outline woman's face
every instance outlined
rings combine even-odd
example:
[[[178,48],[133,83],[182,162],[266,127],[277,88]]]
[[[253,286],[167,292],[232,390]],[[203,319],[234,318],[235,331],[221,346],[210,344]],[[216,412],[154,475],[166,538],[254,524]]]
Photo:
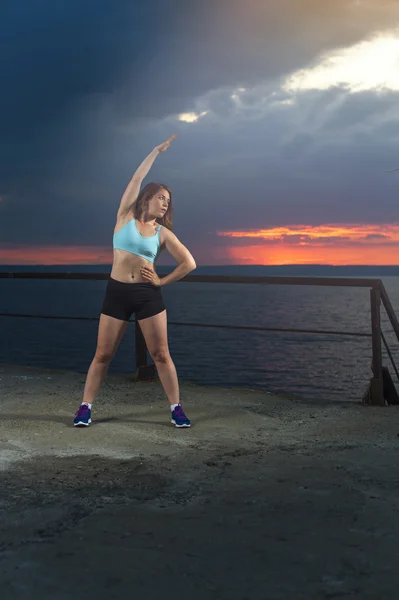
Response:
[[[170,195],[168,191],[164,189],[160,189],[151,199],[148,203],[148,211],[150,215],[156,218],[162,218],[168,210],[170,203]]]

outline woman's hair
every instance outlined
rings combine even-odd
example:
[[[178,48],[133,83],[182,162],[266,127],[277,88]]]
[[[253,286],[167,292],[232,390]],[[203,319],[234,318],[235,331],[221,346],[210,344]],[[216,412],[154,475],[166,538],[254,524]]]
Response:
[[[155,195],[160,191],[164,189],[169,193],[170,199],[169,205],[167,210],[163,217],[156,220],[161,224],[172,231],[172,194],[170,189],[165,185],[160,183],[150,182],[141,190],[136,201],[133,206],[133,211],[135,219],[140,219],[143,215],[146,209],[146,205],[151,199]]]

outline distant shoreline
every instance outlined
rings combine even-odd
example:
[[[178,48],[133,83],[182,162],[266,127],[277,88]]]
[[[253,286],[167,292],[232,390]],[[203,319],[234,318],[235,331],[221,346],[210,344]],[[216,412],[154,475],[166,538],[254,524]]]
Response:
[[[305,267],[314,268],[314,267],[329,268],[399,268],[399,265],[369,265],[365,264],[347,265],[337,265],[326,263],[286,263],[288,264],[273,265],[251,264],[231,264],[209,265],[199,265],[198,268],[265,268],[269,269],[282,268],[301,268]],[[52,265],[38,263],[33,265],[18,264],[12,265],[4,264],[0,264],[0,268],[11,268],[15,267],[20,268],[42,267],[46,268],[71,267],[111,267],[113,263],[81,263],[59,264],[50,264]],[[173,267],[173,264],[160,266],[167,268]]]
[[[195,274],[209,274],[232,275],[237,274],[255,276],[277,275],[281,274],[288,275],[329,276],[337,275],[356,276],[399,276],[399,265],[347,265],[313,264],[288,264],[284,265],[202,265],[197,267]],[[44,265],[0,265],[0,271],[19,272],[24,271],[49,272],[107,272],[111,270],[111,264],[96,264]],[[166,273],[173,269],[174,265],[158,265],[157,270],[161,273]]]

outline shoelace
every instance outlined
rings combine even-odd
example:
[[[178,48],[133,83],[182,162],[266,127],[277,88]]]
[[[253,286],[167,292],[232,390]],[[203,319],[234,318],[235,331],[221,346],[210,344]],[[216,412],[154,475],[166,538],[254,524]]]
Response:
[[[89,408],[88,406],[84,404],[85,405],[81,405],[76,413],[76,415],[83,416],[88,410],[89,412]]]

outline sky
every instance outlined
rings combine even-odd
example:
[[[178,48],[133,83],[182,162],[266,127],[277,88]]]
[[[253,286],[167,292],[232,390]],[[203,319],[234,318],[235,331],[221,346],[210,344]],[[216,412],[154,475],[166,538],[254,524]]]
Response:
[[[139,163],[154,147],[173,133],[179,134],[168,151],[160,155],[145,181],[160,181],[172,187],[175,233],[194,255],[198,265],[239,264],[380,264],[399,265],[399,171],[385,172],[399,167],[399,0],[201,0],[1,0],[0,11],[0,264],[100,264],[112,261],[112,235],[120,197]],[[165,255],[160,264],[172,264],[172,259]]]

